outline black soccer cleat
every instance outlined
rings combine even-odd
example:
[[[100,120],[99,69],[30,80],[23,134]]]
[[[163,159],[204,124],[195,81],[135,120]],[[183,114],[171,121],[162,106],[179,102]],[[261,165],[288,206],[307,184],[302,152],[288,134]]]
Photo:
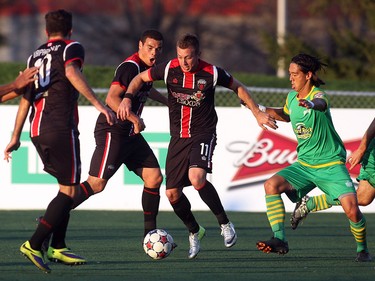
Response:
[[[357,253],[357,256],[355,260],[357,262],[370,262],[372,261],[372,257],[371,256],[368,252],[364,251],[362,251]]]
[[[257,249],[265,253],[278,253],[279,255],[283,255],[288,253],[289,250],[288,243],[283,241],[280,239],[273,237],[269,240],[265,241],[259,241],[256,243]]]

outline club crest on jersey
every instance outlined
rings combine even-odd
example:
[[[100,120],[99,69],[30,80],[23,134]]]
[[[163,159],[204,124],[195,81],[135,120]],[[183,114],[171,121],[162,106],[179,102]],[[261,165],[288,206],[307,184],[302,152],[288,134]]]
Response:
[[[203,91],[203,90],[205,87],[207,83],[208,82],[204,79],[199,79],[197,82],[197,86],[199,90],[199,91]]]
[[[295,128],[294,131],[297,137],[297,138],[302,139],[307,139],[311,137],[312,129],[313,128],[308,128],[302,123],[297,123]]]

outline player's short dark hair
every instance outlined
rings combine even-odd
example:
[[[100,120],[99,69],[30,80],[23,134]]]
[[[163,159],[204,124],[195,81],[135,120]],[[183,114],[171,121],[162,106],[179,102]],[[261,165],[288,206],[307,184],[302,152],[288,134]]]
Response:
[[[56,34],[60,34],[65,37],[66,36],[67,36],[72,29],[72,14],[62,9],[58,9],[60,10],[52,11],[48,12],[45,16],[46,24],[46,29],[48,36]]]
[[[324,67],[328,65],[322,62],[321,62],[319,58],[306,54],[302,53],[297,55],[292,58],[291,63],[294,63],[298,65],[302,72],[306,74],[307,73],[311,71],[312,73],[312,77],[311,81],[313,85],[318,87],[325,84],[326,83],[317,76],[317,72],[323,69],[324,71]]]
[[[153,39],[157,41],[164,41],[163,36],[160,32],[156,30],[151,29],[149,30],[145,30],[142,34],[140,40],[143,43],[145,43],[147,38],[149,38]]]
[[[199,54],[200,50],[200,45],[198,37],[194,34],[186,33],[179,38],[177,42],[177,47],[181,48],[182,49],[186,49],[190,47],[191,47],[195,50],[196,54]]]

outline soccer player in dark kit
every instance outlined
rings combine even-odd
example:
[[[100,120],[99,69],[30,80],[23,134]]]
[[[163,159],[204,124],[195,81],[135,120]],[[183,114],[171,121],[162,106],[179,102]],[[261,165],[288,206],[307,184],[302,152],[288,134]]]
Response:
[[[140,117],[146,101],[148,97],[167,105],[167,98],[154,89],[152,83],[146,83],[134,96],[132,107],[133,114],[126,121],[118,121],[113,127],[107,123],[104,115],[100,114],[97,120],[95,132],[96,147],[91,160],[89,175],[86,181],[81,184],[82,189],[76,195],[73,206],[77,206],[94,194],[101,192],[105,187],[108,181],[116,172],[123,163],[128,169],[138,175],[144,182],[142,197],[142,204],[144,215],[144,236],[150,231],[157,228],[156,219],[159,210],[160,194],[160,188],[163,178],[157,159],[149,145],[140,133],[145,127]],[[124,96],[130,81],[139,73],[153,66],[156,62],[162,51],[163,37],[161,33],[155,30],[146,30],[142,34],[138,44],[138,51],[126,59],[116,68],[115,75],[106,98],[107,106],[115,113]]]
[[[32,107],[30,118],[30,137],[44,165],[44,170],[56,178],[59,186],[59,191],[56,197],[51,201],[31,238],[21,245],[20,250],[36,267],[47,273],[51,271],[44,258],[41,248],[44,240],[53,232],[51,244],[47,252],[47,258],[52,261],[72,265],[85,264],[86,260],[72,252],[65,244],[65,236],[75,193],[79,187],[81,172],[80,149],[78,125],[78,101],[79,93],[83,94],[94,107],[105,115],[106,122],[113,125],[117,119],[114,113],[99,100],[89,86],[82,72],[82,68],[84,61],[84,47],[78,42],[70,40],[72,29],[72,14],[64,10],[58,10],[47,13],[45,17],[48,41],[33,52],[28,61],[28,67],[35,66],[39,68],[38,78],[25,93],[21,100],[11,141],[4,152],[8,160],[11,152],[19,147],[21,131],[30,107]]]
[[[205,229],[199,225],[192,213],[190,202],[183,192],[184,187],[192,185],[198,192],[200,196],[216,217],[221,229],[221,234],[224,238],[224,245],[229,248],[237,242],[237,236],[233,224],[229,220],[214,186],[206,179],[206,175],[212,171],[212,158],[216,142],[216,126],[218,119],[214,106],[215,86],[223,86],[234,91],[238,96],[250,109],[256,118],[259,125],[265,129],[265,125],[277,129],[274,119],[259,109],[245,86],[222,69],[200,59],[200,45],[197,36],[190,34],[185,34],[177,41],[177,58],[158,65],[137,75],[132,81],[117,112],[118,118],[125,120],[130,113],[134,93],[145,83],[157,80],[164,80],[167,86],[171,137],[166,163],[166,194],[176,214],[186,226],[189,232],[189,240],[190,246],[188,258],[195,258],[200,250],[200,242],[205,234]]]

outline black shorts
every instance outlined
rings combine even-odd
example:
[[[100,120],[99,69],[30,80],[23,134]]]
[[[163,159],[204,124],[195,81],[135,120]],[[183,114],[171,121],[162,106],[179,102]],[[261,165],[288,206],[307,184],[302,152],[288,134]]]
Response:
[[[75,185],[80,183],[81,169],[80,149],[79,134],[80,133],[72,131],[67,133],[54,132],[31,138],[33,143],[44,165],[44,170],[56,178],[59,184],[70,186]]]
[[[149,145],[141,134],[139,134],[132,136],[126,136],[104,130],[100,130],[95,132],[96,147],[91,160],[89,175],[107,180],[112,177],[122,164],[125,164],[130,171],[134,171],[140,168],[160,168],[158,161]]]
[[[212,159],[217,139],[216,134],[200,134],[202,135],[197,135],[190,138],[186,138],[172,137],[169,145],[166,163],[166,189],[175,188],[180,188],[191,185],[191,183],[188,177],[189,168],[198,167],[203,169],[210,173],[212,172]]]

